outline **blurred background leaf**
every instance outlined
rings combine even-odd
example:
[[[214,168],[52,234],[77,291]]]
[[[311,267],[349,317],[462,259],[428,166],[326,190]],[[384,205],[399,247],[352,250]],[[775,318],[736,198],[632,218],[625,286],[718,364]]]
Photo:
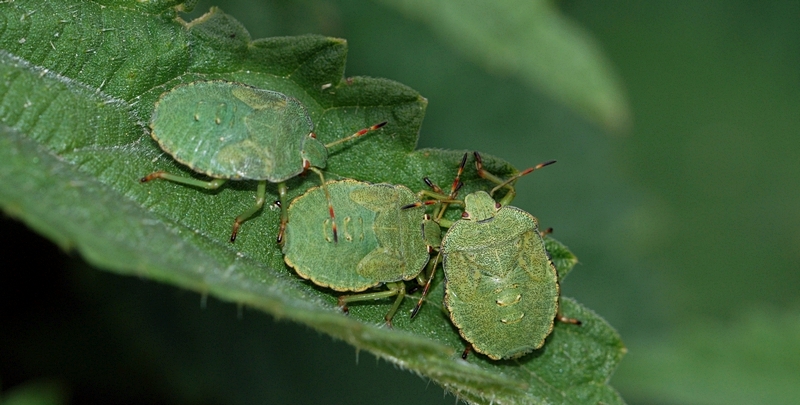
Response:
[[[667,3],[567,1],[557,3],[562,14],[592,36],[625,85],[633,123],[629,137],[603,137],[604,130],[519,76],[489,71],[420,18],[410,18],[387,3],[362,0],[228,1],[222,7],[245,25],[254,38],[315,33],[349,39],[347,74],[387,77],[417,89],[429,102],[419,146],[475,149],[503,157],[521,169],[551,158],[560,162],[521,181],[515,204],[533,213],[581,258],[562,289],[595,310],[621,331],[629,351],[611,382],[631,404],[794,404],[800,396],[796,353],[800,353],[800,296],[800,178],[800,91],[800,31],[798,2],[757,3],[748,1]],[[69,280],[57,273],[31,280],[28,291],[34,295],[44,281],[64,287],[63,296],[40,296],[28,303],[10,299],[5,281],[3,296],[19,324],[66,306],[104,308],[111,314],[127,308],[115,298],[126,297],[130,305],[152,307],[150,319],[159,320],[165,308],[174,308],[173,319],[186,322],[174,331],[159,323],[157,330],[178,341],[206,337],[207,351],[227,351],[228,358],[253,340],[282,348],[254,355],[253,368],[284,362],[292,368],[242,371],[241,385],[231,386],[230,398],[246,398],[242,386],[258,371],[268,372],[275,384],[257,386],[275,396],[277,402],[312,403],[311,386],[342,402],[453,403],[438,387],[380,361],[376,364],[362,355],[356,367],[352,348],[288,323],[277,324],[255,312],[244,310],[242,320],[236,321],[236,309],[209,299],[206,311],[198,311],[200,297],[154,284],[90,271],[75,271]],[[36,246],[41,254],[23,256],[32,268],[52,268],[65,259],[49,244],[27,234],[15,223],[6,223],[2,230],[24,246]],[[117,353],[101,349],[131,334],[126,329],[102,328],[109,320],[83,324],[69,317],[57,321],[76,333],[88,330],[103,338],[84,342],[110,358]],[[195,398],[172,398],[175,403],[219,403],[215,397],[200,392]],[[163,382],[155,381],[145,398],[171,398]],[[46,341],[37,346],[61,354],[68,352]],[[94,283],[112,295],[97,296],[86,286]],[[33,368],[11,363],[9,367],[37,374]],[[206,11],[212,2],[199,3],[195,12]],[[257,338],[242,332],[262,327]],[[10,259],[22,253],[13,249],[5,254]],[[57,264],[41,261],[52,254]]]
[[[459,52],[494,75],[514,77],[556,99],[613,132],[622,133],[629,129],[631,117],[623,89],[610,64],[590,35],[558,11],[552,1],[543,0],[510,0],[504,1],[482,0],[452,1],[444,0],[381,0],[380,2],[397,10],[410,18],[424,23],[433,32],[437,34],[441,42]]]

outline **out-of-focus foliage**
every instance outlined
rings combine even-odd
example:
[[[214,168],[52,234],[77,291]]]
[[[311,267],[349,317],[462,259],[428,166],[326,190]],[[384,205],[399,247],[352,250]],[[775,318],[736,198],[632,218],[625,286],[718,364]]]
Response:
[[[609,63],[591,37],[556,9],[554,2],[543,0],[509,0],[505,1],[483,0],[455,1],[441,0],[381,0],[382,3],[395,8],[411,18],[424,22],[434,32],[440,35],[441,40],[495,74],[512,75],[570,106],[614,132],[628,131],[630,124],[630,115],[622,87]]]
[[[0,393],[0,403],[7,405],[61,405],[67,403],[68,396],[64,384],[57,381],[49,380],[34,380],[6,392]]]

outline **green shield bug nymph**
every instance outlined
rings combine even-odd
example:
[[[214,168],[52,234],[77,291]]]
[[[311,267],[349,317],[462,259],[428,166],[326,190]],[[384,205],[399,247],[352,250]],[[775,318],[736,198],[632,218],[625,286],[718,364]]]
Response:
[[[535,217],[521,209],[506,205],[514,198],[513,182],[520,177],[554,162],[547,162],[521,172],[505,181],[483,170],[480,155],[475,152],[476,164],[480,176],[499,184],[492,192],[508,187],[508,193],[498,202],[488,193],[480,191],[467,195],[464,200],[464,211],[461,219],[451,224],[442,241],[440,249],[445,277],[445,291],[444,304],[448,308],[451,320],[463,338],[477,351],[494,360],[516,358],[541,347],[553,328],[555,320],[579,324],[577,320],[561,317],[559,311],[560,290],[556,268],[551,262]]]
[[[199,81],[177,86],[162,95],[156,104],[150,122],[151,134],[162,149],[177,161],[214,180],[206,181],[157,171],[142,178],[142,183],[159,178],[211,190],[219,188],[228,180],[258,180],[256,203],[235,219],[230,240],[234,241],[242,223],[261,209],[265,200],[267,182],[278,184],[279,201],[284,202],[287,190],[284,182],[310,169],[318,174],[323,186],[325,182],[320,168],[325,168],[327,159],[327,147],[358,137],[384,126],[385,122],[361,130],[349,136],[326,145],[317,140],[313,130],[313,123],[305,107],[297,100],[279,92],[261,89],[244,84],[217,80],[213,81]],[[279,243],[288,217],[281,203],[281,230],[278,236]],[[329,204],[328,209],[336,238],[336,229],[333,207]]]
[[[449,310],[451,319],[464,339],[471,343],[475,350],[494,359],[514,358],[540,347],[552,330],[558,307],[559,288],[556,270],[550,261],[535,218],[528,213],[515,207],[501,206],[486,192],[481,191],[466,196],[463,219],[455,222],[445,235],[441,248],[446,281],[445,304]]]
[[[322,209],[327,202],[324,190],[320,187],[313,188],[292,201],[288,209],[289,221],[286,228],[283,250],[285,262],[301,276],[320,286],[339,291],[361,292],[386,283],[388,290],[375,292],[340,296],[339,305],[345,310],[348,302],[378,299],[398,296],[385,318],[388,325],[406,293],[403,281],[417,277],[429,261],[432,244],[438,246],[441,240],[440,229],[436,223],[427,219],[424,206],[408,209],[401,208],[419,201],[414,193],[403,185],[375,184],[348,179],[326,183],[331,203],[335,205],[340,226],[338,244],[334,240],[331,219]]]

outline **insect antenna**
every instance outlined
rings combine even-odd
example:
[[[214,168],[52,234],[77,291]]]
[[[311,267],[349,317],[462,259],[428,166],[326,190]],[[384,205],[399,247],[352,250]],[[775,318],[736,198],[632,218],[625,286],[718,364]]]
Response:
[[[544,162],[535,166],[522,171],[518,173],[501,183],[491,190],[491,194],[492,194],[501,188],[507,186],[521,177],[529,174],[536,170],[540,169],[546,166],[556,163],[556,160]]]
[[[447,199],[433,200],[427,200],[418,204],[411,204],[411,206],[426,205],[432,205],[438,202],[443,203],[437,215],[436,222],[440,222],[449,203],[458,203],[463,204],[463,202],[455,199],[459,191],[462,187],[463,183],[460,179],[466,164],[468,153],[464,153],[455,178],[451,186],[451,190]],[[412,311],[411,318],[413,319],[419,311],[425,298],[429,291],[432,281],[434,277],[436,268],[441,259],[441,249],[439,249],[436,258],[427,265],[431,268],[429,272],[429,276],[424,288],[421,296],[418,302]],[[425,183],[437,193],[443,195],[443,191],[426,177],[424,179]]]
[[[458,191],[462,188],[463,184],[460,179],[465,167],[468,155],[466,152],[463,156],[458,169],[457,174],[451,186],[451,191],[449,195],[449,200],[453,200],[456,198]],[[447,208],[448,203],[443,201],[438,213],[436,216],[437,223],[440,219],[441,220]]]
[[[497,184],[490,192],[491,196],[500,189],[506,187],[509,189],[508,193],[499,201],[503,206],[509,203],[515,197],[516,192],[513,186],[514,182],[521,177],[529,174],[536,170],[537,170],[557,162],[555,160],[547,161],[517,173],[509,178],[504,180],[487,171],[483,167],[482,159],[479,153],[475,150],[474,154],[476,161],[476,167],[478,174],[480,177],[491,181]]]

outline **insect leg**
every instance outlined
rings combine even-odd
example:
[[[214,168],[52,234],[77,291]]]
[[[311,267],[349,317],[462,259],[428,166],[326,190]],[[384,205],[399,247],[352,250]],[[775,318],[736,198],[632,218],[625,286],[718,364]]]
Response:
[[[387,284],[387,287],[391,289],[396,289],[397,293],[397,296],[394,303],[389,312],[385,316],[385,322],[391,329],[392,325],[392,319],[395,313],[396,313],[406,294],[405,285],[401,280],[400,282]]]
[[[279,197],[278,202],[281,208],[281,221],[279,231],[277,238],[277,243],[280,244],[283,242],[283,238],[287,223],[288,223],[288,210],[287,204],[284,203],[287,195],[287,189],[286,184],[282,182],[278,184],[278,191]]]
[[[464,360],[466,360],[469,354],[473,349],[473,345],[471,344],[469,344],[462,353],[460,357]]]
[[[412,311],[411,316],[411,320],[415,317],[419,311],[429,291],[431,284],[432,280],[434,279],[435,271],[441,259],[441,248],[433,261],[429,261],[428,266],[426,266],[430,268],[429,275],[424,288],[421,296],[418,302]]]
[[[583,323],[579,320],[574,318],[570,318],[563,315],[560,308],[560,304],[555,319],[560,322],[570,324],[578,325],[579,327]],[[560,303],[560,298],[559,300],[559,305]]]
[[[209,181],[201,180],[168,173],[161,171],[156,171],[140,179],[140,182],[145,183],[157,179],[162,179],[182,184],[193,186],[210,190],[214,190],[226,183],[227,179],[216,179]]]
[[[231,243],[235,242],[240,225],[261,209],[265,201],[266,191],[266,181],[259,181],[257,187],[256,202],[247,210],[238,216],[235,219],[230,240]]]
[[[404,283],[402,281],[398,282],[385,284],[389,290],[370,293],[366,293],[350,295],[343,295],[338,298],[338,304],[344,312],[348,312],[347,303],[361,301],[376,300],[396,296],[397,297],[392,307],[385,316],[385,320],[388,326],[392,326],[391,320],[402,302],[406,292]]]

